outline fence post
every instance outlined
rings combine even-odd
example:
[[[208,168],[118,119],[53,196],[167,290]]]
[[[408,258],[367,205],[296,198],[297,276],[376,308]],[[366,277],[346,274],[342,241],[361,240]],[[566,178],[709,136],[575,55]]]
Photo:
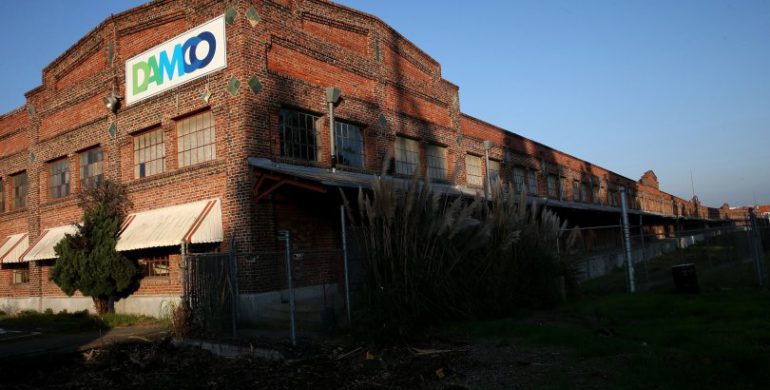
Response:
[[[231,293],[231,311],[232,331],[233,337],[237,337],[238,302],[239,297],[238,284],[236,247],[235,242],[235,238],[231,236],[229,255],[229,270],[228,275],[230,279]]]
[[[642,265],[644,269],[645,282],[649,282],[649,276],[646,253],[645,249],[644,228],[643,221],[643,217],[641,213],[639,217],[640,241],[641,245],[640,244]]]
[[[286,270],[287,272],[287,286],[289,291],[290,311],[290,317],[291,337],[292,345],[296,345],[296,334],[295,305],[295,296],[293,287],[291,249],[291,245],[290,232],[287,230],[280,230],[278,233],[278,239],[285,241]]]
[[[752,256],[754,259],[758,282],[760,287],[765,287],[766,275],[765,264],[763,256],[763,250],[759,231],[754,208],[749,208],[748,210],[750,222],[751,235],[750,236],[750,241]]]
[[[621,206],[623,230],[623,234],[625,245],[625,250],[627,265],[627,274],[629,286],[629,292],[634,293],[636,290],[634,274],[634,267],[631,255],[631,248],[629,226],[627,211],[626,191],[625,187],[620,187],[621,199]]]
[[[348,260],[347,244],[346,231],[345,210],[344,205],[341,205],[340,208],[341,230],[343,251],[344,271],[345,284],[346,304],[348,324],[350,328],[352,325],[351,318],[350,295],[349,275]]]
[[[180,245],[181,261],[183,293],[182,291],[182,302],[189,307],[191,307],[189,292],[190,286],[190,269],[187,256],[187,249],[186,244],[183,239]]]

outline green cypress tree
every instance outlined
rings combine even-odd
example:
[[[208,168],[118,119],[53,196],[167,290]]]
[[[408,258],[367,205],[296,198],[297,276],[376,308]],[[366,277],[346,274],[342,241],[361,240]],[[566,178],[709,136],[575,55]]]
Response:
[[[96,309],[99,315],[112,310],[110,298],[124,296],[131,292],[135,286],[138,275],[138,268],[135,263],[115,250],[119,229],[131,205],[125,188],[122,184],[107,180],[99,186],[87,188],[78,194],[78,204],[84,210],[83,223],[79,225],[76,234],[68,235],[54,247],[58,258],[49,277],[70,297],[77,291],[92,298]]]

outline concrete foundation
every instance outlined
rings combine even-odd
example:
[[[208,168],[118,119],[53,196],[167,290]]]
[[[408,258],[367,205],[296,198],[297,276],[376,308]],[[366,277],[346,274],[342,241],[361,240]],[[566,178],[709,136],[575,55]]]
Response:
[[[26,297],[22,298],[2,297],[0,301],[0,310],[9,313],[14,313],[27,310],[42,312],[50,309],[56,313],[64,311],[70,312],[83,311],[95,312],[92,299],[88,297]],[[174,296],[132,296],[115,302],[115,311],[119,313],[144,315],[159,318],[169,316],[180,301],[180,297]]]

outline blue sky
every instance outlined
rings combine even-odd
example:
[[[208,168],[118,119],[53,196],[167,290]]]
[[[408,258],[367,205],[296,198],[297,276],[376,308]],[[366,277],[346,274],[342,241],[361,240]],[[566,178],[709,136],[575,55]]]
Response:
[[[637,180],[648,168],[655,171],[664,190],[686,198],[691,197],[690,171],[694,178],[696,194],[707,205],[765,203],[770,203],[770,7],[770,0],[747,1],[708,0],[654,1],[647,0],[559,1],[462,1],[340,0],[342,4],[376,15],[441,63],[444,78],[460,86],[462,111]],[[24,93],[40,84],[42,69],[103,19],[142,1],[96,1],[74,0],[42,2],[0,1],[0,31],[5,37],[6,54],[0,64],[0,79],[6,88],[0,99],[0,113],[24,104]]]

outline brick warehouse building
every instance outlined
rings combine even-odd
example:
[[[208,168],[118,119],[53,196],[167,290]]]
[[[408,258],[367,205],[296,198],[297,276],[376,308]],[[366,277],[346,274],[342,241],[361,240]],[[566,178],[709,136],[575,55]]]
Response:
[[[631,208],[665,231],[684,225],[703,226],[723,223],[730,210],[703,207],[696,200],[683,200],[660,190],[653,171],[635,181],[461,113],[458,86],[442,78],[440,64],[376,17],[323,0],[224,1],[220,0],[157,0],[106,19],[43,70],[42,85],[28,92],[25,105],[0,117],[0,310],[89,309],[91,299],[66,296],[47,278],[56,256],[52,248],[82,217],[73,194],[106,178],[126,183],[135,208],[125,225],[117,249],[143,264],[145,275],[137,292],[117,304],[118,310],[158,315],[166,302],[175,301],[182,293],[180,243],[187,242],[193,251],[224,251],[232,238],[241,251],[282,249],[275,232],[285,228],[293,232],[295,249],[340,247],[339,187],[351,191],[370,182],[386,168],[388,175],[404,178],[416,173],[437,182],[436,188],[461,196],[481,192],[488,177],[508,182],[582,226],[618,220],[620,187],[628,188]],[[281,264],[253,258],[239,263],[240,302],[246,317],[256,317],[278,289]],[[335,87],[342,97],[329,108],[327,89]],[[114,112],[104,106],[114,95],[122,99]],[[298,281],[301,287],[313,288],[313,277]],[[331,140],[329,111],[333,110],[335,137]],[[337,164],[332,172],[331,144],[335,144]],[[491,141],[488,164],[484,141]]]

